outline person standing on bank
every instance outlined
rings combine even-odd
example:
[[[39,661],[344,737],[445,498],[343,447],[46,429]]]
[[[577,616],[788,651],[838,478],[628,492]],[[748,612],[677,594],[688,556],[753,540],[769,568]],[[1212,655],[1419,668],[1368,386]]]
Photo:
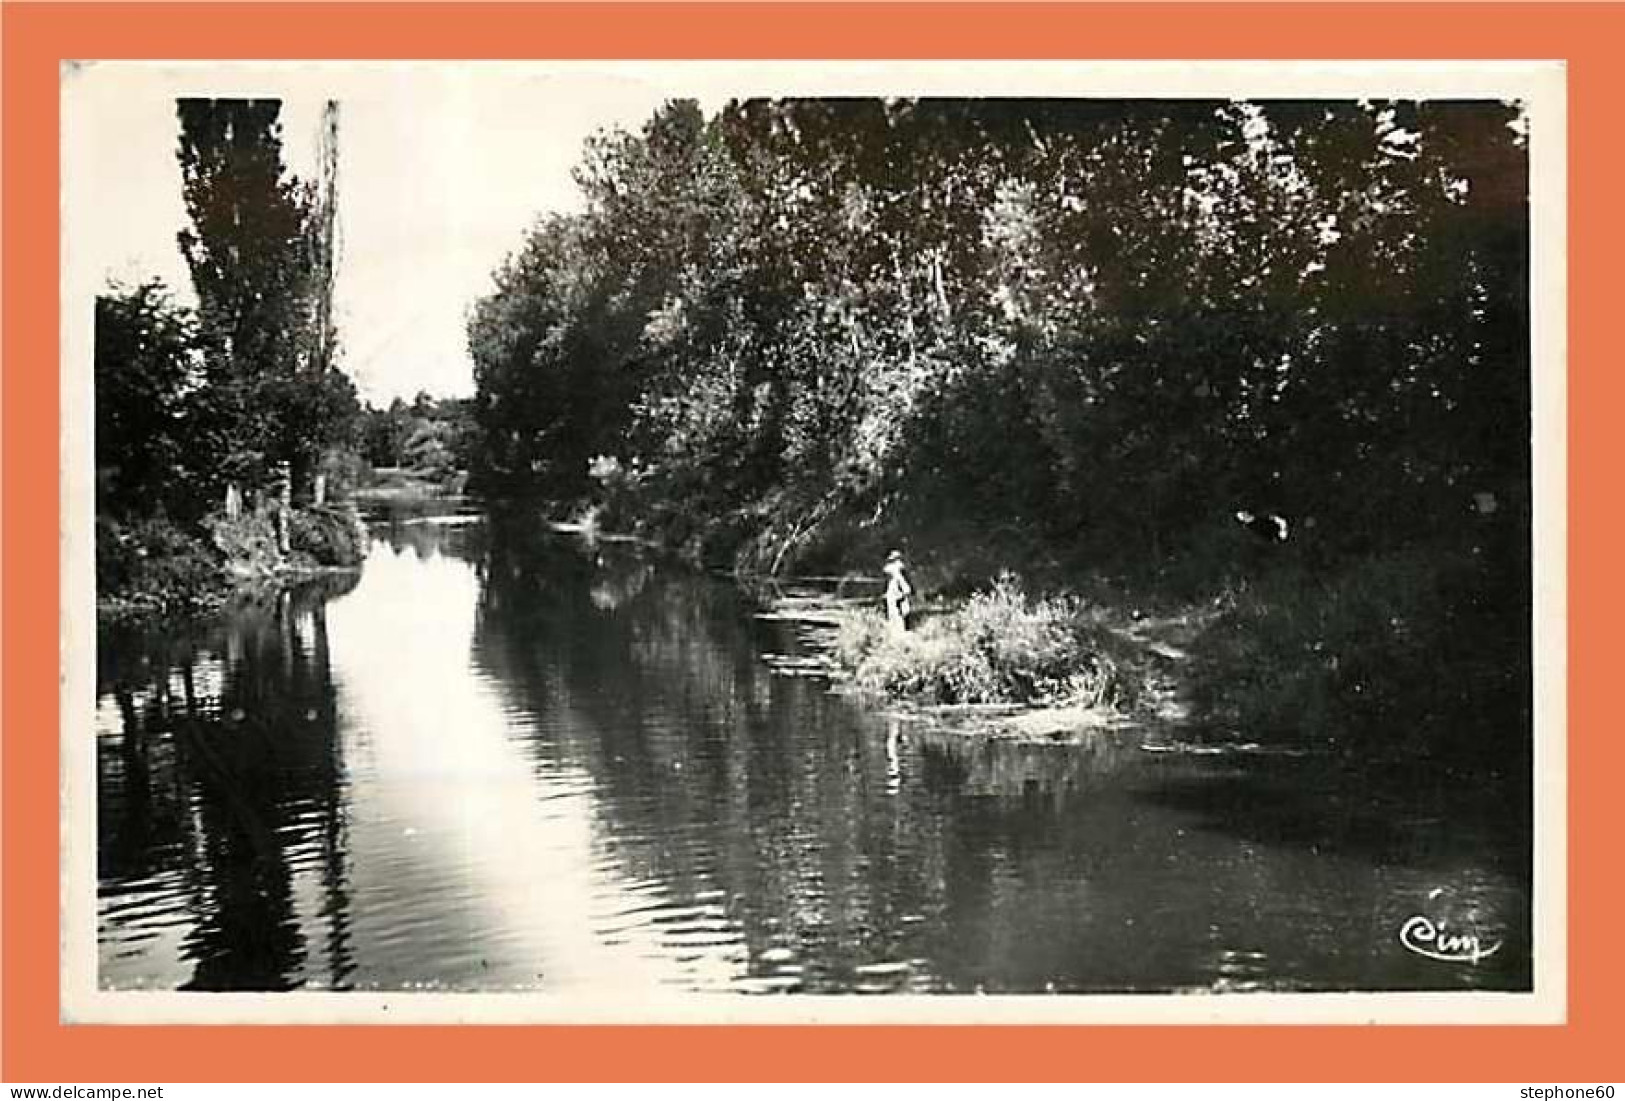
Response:
[[[910,598],[912,594],[912,588],[906,576],[906,570],[902,554],[896,549],[889,553],[883,570],[887,579],[885,598],[888,623],[895,632],[902,632],[908,629],[911,610]]]

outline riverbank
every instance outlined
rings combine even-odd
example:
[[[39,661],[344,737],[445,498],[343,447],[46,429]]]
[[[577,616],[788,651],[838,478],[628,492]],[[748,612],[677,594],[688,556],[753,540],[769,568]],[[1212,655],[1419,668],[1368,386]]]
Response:
[[[1160,740],[1187,747],[1254,747],[1263,752],[1304,753],[1369,767],[1447,767],[1454,776],[1513,786],[1527,778],[1533,719],[1518,609],[1479,598],[1493,584],[1475,559],[1416,548],[1315,570],[1285,554],[1250,573],[1224,577],[1196,596],[1163,596],[1094,576],[1068,586],[1026,587],[1007,574],[958,597],[927,589],[928,613],[907,635],[892,634],[884,623],[877,581],[865,600],[819,601],[804,594],[773,604],[776,616],[809,622],[803,641],[819,658],[807,664],[887,706],[950,723],[965,735],[1042,741],[1078,740],[1125,728],[1156,730]],[[936,577],[951,575],[941,564],[952,559],[938,549]]]
[[[98,517],[96,536],[98,621],[107,624],[195,618],[215,613],[238,591],[336,572],[352,572],[360,567],[368,537],[353,503],[303,506],[288,512],[286,537],[279,533],[277,516],[271,507],[244,512],[235,518],[212,514],[196,525],[180,525],[160,516],[125,520]]]
[[[967,734],[1042,741],[1086,740],[1103,731],[1143,728],[1180,747],[1254,747],[1265,753],[1306,753],[1374,767],[1448,764],[1453,774],[1496,782],[1527,777],[1532,727],[1526,637],[1519,634],[1518,606],[1481,599],[1502,585],[1476,557],[1422,547],[1319,566],[1293,544],[1247,558],[1215,537],[1214,543],[1125,578],[1062,567],[1052,558],[1024,551],[1020,571],[984,576],[992,542],[905,540],[919,606],[915,630],[892,637],[882,620],[879,575],[849,568],[883,555],[818,556],[824,571],[798,582],[751,569],[735,554],[709,565],[752,593],[762,617],[791,623],[800,643],[766,659],[778,673],[826,676],[882,706],[945,719]],[[697,567],[694,538],[672,541],[662,524],[629,522],[620,510],[513,503],[493,511],[503,524],[556,527],[591,541],[630,541]],[[869,531],[862,546],[885,545],[888,536]]]
[[[468,481],[467,472],[455,471],[448,476],[438,476],[429,472],[403,467],[379,467],[372,469],[368,478],[352,490],[351,499],[360,507],[384,507],[432,504],[461,499]]]

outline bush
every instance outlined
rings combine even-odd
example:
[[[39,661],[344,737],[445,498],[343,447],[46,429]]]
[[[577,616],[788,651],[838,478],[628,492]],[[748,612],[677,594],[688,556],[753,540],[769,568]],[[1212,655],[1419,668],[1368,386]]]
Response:
[[[225,591],[221,559],[207,544],[160,517],[125,522],[98,516],[96,527],[97,602],[102,611],[117,619],[198,614],[218,605]]]
[[[1324,577],[1295,572],[1279,574],[1227,599],[1227,607],[1200,640],[1204,658],[1195,687],[1197,705],[1209,722],[1253,738],[1285,738],[1299,745],[1316,743],[1341,749],[1424,749],[1444,740],[1467,739],[1483,750],[1527,732],[1527,627],[1499,605],[1518,601],[1494,597],[1495,585],[1472,558],[1417,551],[1373,557]]]
[[[865,612],[845,618],[836,637],[834,658],[860,686],[893,696],[942,703],[1018,703],[1066,700],[1096,705],[1114,700],[1119,677],[1104,645],[1085,645],[1088,624],[1077,604],[1067,599],[1030,600],[1012,575],[1002,574],[990,589],[974,594],[960,611],[925,621],[917,630],[895,633],[878,612]]]
[[[275,572],[283,564],[273,515],[268,509],[242,513],[235,521],[219,514],[207,518],[204,523],[214,545],[223,556],[227,571],[238,577],[266,576]]]
[[[348,508],[336,506],[314,506],[294,511],[291,517],[289,539],[290,549],[294,554],[307,556],[319,566],[356,567],[362,562],[366,548],[366,534],[356,515]]]

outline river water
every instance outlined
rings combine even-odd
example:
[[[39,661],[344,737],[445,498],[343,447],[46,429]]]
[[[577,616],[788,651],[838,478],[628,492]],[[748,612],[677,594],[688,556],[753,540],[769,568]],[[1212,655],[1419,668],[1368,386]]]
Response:
[[[242,601],[217,623],[187,631],[103,633],[97,662],[99,984],[108,989],[263,990],[289,989],[790,992],[1049,992],[1529,989],[1529,847],[1491,799],[1443,771],[1409,777],[1380,799],[1344,773],[1300,758],[1199,751],[1155,730],[1104,736],[1086,746],[972,741],[896,715],[781,669],[796,647],[794,626],[771,620],[732,584],[666,564],[639,549],[466,514],[378,523],[364,571]],[[1434,960],[1401,944],[1401,927],[1419,916],[1490,951],[1475,961]]]

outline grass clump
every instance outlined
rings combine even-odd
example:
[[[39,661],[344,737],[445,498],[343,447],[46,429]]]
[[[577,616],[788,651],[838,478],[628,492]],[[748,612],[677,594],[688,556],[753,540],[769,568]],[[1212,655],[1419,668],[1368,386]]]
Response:
[[[909,632],[895,632],[879,612],[862,612],[845,618],[837,635],[834,658],[858,686],[890,696],[940,704],[1011,704],[1073,702],[1095,706],[1114,701],[1118,681],[1115,664],[1094,637],[1095,627],[1074,599],[1031,599],[1014,576],[1006,573],[954,612],[929,618]]]

